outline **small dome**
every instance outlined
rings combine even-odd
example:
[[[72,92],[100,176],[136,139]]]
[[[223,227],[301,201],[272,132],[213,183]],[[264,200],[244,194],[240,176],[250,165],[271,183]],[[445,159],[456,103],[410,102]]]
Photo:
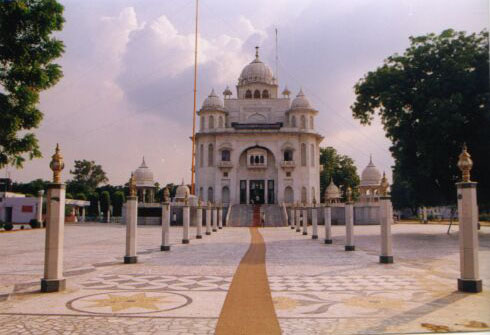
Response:
[[[206,109],[211,110],[220,109],[220,110],[224,109],[224,105],[222,101],[216,94],[213,88],[210,94],[204,101],[202,107],[202,109]]]
[[[142,163],[140,167],[134,171],[134,175],[136,186],[137,187],[154,187],[154,176],[152,171],[146,165],[144,157]]]
[[[378,186],[380,185],[381,175],[380,171],[376,168],[372,161],[372,160],[371,156],[370,159],[369,163],[363,171],[361,175],[360,187],[361,186]]]
[[[225,96],[230,96],[232,95],[232,91],[230,90],[229,86],[227,86],[223,93],[224,96],[227,97]]]
[[[259,59],[258,51],[258,47],[256,47],[256,58],[249,64],[244,67],[239,78],[239,85],[242,85],[251,83],[255,83],[259,82],[271,85],[275,84],[275,79],[272,72],[270,68]]]
[[[190,191],[187,185],[184,184],[184,181],[182,181],[182,184],[177,187],[176,192],[175,199],[182,200],[183,200],[189,197],[190,193]]]
[[[334,184],[333,179],[331,179],[330,183],[327,187],[324,194],[326,200],[338,199],[341,198],[341,193],[339,188]]]
[[[291,107],[292,109],[297,108],[311,108],[310,102],[309,101],[304,94],[301,88],[298,94],[294,100],[292,102]]]
[[[282,95],[289,97],[289,96],[291,93],[287,86],[287,84],[282,92]]]

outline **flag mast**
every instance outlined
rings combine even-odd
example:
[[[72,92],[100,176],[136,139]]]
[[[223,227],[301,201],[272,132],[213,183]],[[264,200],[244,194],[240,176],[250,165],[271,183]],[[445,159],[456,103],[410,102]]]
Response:
[[[195,23],[195,40],[194,63],[194,100],[193,117],[192,140],[192,148],[191,171],[191,194],[195,196],[195,146],[196,116],[196,112],[197,78],[197,60],[198,54],[197,50],[198,46],[198,10],[199,0],[196,0]]]

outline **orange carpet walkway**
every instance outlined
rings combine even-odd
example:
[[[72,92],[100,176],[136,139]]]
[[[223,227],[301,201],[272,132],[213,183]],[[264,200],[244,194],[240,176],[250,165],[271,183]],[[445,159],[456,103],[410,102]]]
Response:
[[[268,281],[265,264],[265,257],[266,249],[264,240],[258,229],[259,228],[250,228],[251,236],[251,244],[247,252],[241,261],[234,276],[224,303],[218,322],[216,330],[216,335],[247,334],[253,335],[268,334],[281,334],[279,323],[274,308]]]

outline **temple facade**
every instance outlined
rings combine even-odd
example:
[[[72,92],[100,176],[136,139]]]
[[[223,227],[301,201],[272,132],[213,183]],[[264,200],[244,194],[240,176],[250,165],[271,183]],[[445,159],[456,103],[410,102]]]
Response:
[[[257,47],[255,59],[243,69],[236,85],[236,97],[228,87],[223,91],[223,99],[213,90],[203,103],[198,113],[200,126],[196,136],[196,193],[202,200],[227,204],[271,204],[300,202],[307,203],[320,200],[319,177],[320,172],[319,157],[319,146],[323,138],[315,129],[315,118],[319,112],[312,106],[302,90],[291,100],[289,91],[286,87],[279,96],[279,86],[270,68],[260,60]]]

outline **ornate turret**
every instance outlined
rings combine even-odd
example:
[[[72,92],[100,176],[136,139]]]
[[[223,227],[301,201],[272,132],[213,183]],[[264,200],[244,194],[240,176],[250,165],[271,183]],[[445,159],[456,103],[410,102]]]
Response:
[[[55,153],[52,157],[52,161],[50,163],[50,167],[53,172],[53,183],[57,184],[61,184],[61,172],[64,168],[64,166],[63,157],[60,152],[59,144],[56,145]]]

